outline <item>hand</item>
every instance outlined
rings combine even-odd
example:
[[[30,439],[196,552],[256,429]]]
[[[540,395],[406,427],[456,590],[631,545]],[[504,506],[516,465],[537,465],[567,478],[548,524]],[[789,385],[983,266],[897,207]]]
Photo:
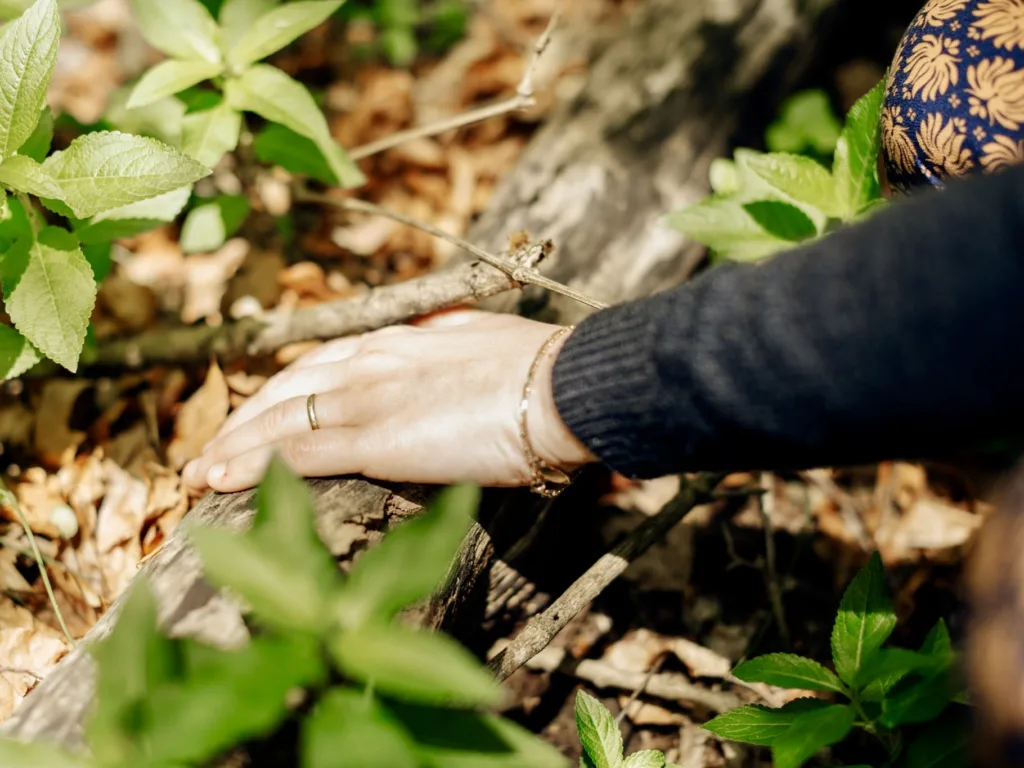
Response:
[[[262,389],[231,415],[202,455],[184,468],[184,482],[198,490],[238,491],[258,485],[272,454],[278,453],[297,474],[310,477],[358,474],[375,479],[443,484],[471,482],[487,486],[529,485],[531,476],[518,429],[518,407],[527,373],[541,346],[559,327],[512,316],[462,310],[428,318],[413,326],[399,326],[323,344],[269,380]],[[562,422],[555,407],[550,378],[558,345],[548,351],[535,374],[527,417],[532,446],[539,458],[567,472],[595,459]],[[316,392],[315,409],[320,430],[312,430],[307,414],[307,397]]]

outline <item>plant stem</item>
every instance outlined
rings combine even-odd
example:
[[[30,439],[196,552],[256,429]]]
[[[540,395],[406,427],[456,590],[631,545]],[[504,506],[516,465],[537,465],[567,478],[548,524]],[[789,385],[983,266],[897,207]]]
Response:
[[[37,235],[41,229],[41,223],[39,213],[31,201],[30,197],[25,192],[17,192],[16,197],[24,209],[32,227],[34,234]]]
[[[36,560],[47,594],[64,635],[73,649],[77,645],[68,628],[56,599],[48,574],[45,561],[39,549],[33,532],[15,495],[10,490],[4,481],[0,477],[0,501],[11,506],[17,515],[29,541],[32,552]]]

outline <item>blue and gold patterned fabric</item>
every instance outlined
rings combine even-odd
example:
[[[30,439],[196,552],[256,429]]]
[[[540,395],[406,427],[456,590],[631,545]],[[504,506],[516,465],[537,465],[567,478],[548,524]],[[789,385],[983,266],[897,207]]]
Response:
[[[904,35],[891,67],[882,116],[883,157],[889,182],[896,191],[906,192],[923,185],[942,186],[943,180],[975,173],[993,172],[1024,161],[1024,0],[929,0]]]

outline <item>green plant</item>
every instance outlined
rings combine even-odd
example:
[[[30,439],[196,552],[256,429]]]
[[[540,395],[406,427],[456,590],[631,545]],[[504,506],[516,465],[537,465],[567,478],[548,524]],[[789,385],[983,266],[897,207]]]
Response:
[[[703,201],[667,216],[667,223],[691,238],[708,246],[716,257],[736,261],[758,261],[803,242],[824,236],[839,226],[855,221],[869,214],[884,203],[880,190],[877,160],[880,144],[880,114],[884,91],[884,79],[853,107],[837,140],[831,172],[811,158],[782,152],[761,153],[746,149],[736,150],[734,160],[718,159],[712,164],[710,177],[714,194]]]
[[[252,529],[244,534],[195,526],[187,530],[204,563],[206,578],[238,595],[251,609],[255,636],[239,650],[217,650],[187,639],[168,639],[157,630],[155,601],[144,584],[133,587],[111,635],[92,649],[98,664],[98,704],[86,731],[90,756],[74,756],[49,745],[0,740],[0,764],[31,768],[179,768],[206,765],[237,746],[281,732],[284,725],[298,723],[298,748],[304,768],[380,766],[447,768],[542,768],[565,764],[558,752],[521,728],[486,711],[503,701],[503,690],[469,652],[449,637],[401,625],[400,610],[429,596],[443,579],[472,519],[480,491],[466,485],[445,490],[427,512],[401,525],[358,561],[346,578],[316,533],[312,505],[303,483],[275,460],[258,491],[258,510]]]
[[[165,206],[172,197],[184,200],[191,185],[210,172],[201,163],[156,140],[114,131],[93,132],[76,138],[65,150],[51,153],[53,117],[43,103],[56,61],[61,28],[56,0],[38,0],[0,32],[0,228],[0,280],[3,286],[4,309],[14,327],[0,324],[0,379],[16,378],[45,357],[72,371],[76,371],[106,260],[103,238],[85,236],[106,221],[133,216],[154,206]],[[36,201],[44,208],[72,223],[72,230],[52,224]]]
[[[801,91],[785,101],[777,119],[766,129],[765,140],[768,150],[775,152],[805,155],[824,161],[831,160],[842,132],[843,125],[833,110],[826,92],[819,90]]]
[[[723,738],[770,747],[776,768],[797,768],[822,748],[841,742],[855,726],[877,737],[893,762],[900,758],[906,768],[965,765],[966,732],[955,724],[926,729],[905,745],[904,728],[938,719],[952,702],[960,700],[955,656],[944,621],[938,622],[917,651],[883,647],[898,623],[885,583],[885,571],[877,552],[846,589],[833,626],[831,643],[834,672],[816,661],[792,654],[776,653],[751,659],[735,668],[732,674],[745,682],[760,682],[780,687],[822,692],[841,699],[843,704],[820,698],[799,698],[777,709],[756,705],[743,706],[712,719],[704,727]],[[936,755],[942,756],[943,762],[934,761]]]
[[[423,30],[429,30],[425,40],[427,49],[436,51],[448,48],[464,34],[468,10],[464,0],[436,0],[430,3],[419,0],[355,0],[347,5],[344,14],[350,20],[358,19],[370,22],[379,30],[377,45],[393,65],[402,67],[410,65],[418,54]]]
[[[679,768],[666,762],[665,754],[658,750],[645,750],[623,757],[624,746],[622,736],[617,723],[607,708],[598,700],[584,691],[579,689],[575,701],[575,715],[578,734],[583,750],[579,768]]]

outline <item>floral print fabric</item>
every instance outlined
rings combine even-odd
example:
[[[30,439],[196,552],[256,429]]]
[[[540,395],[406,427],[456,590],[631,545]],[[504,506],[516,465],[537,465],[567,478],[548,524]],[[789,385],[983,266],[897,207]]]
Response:
[[[887,175],[894,190],[905,192],[922,185],[941,185],[944,179],[980,172],[996,171],[1024,160],[1024,0],[929,0],[904,35],[891,67],[882,116],[882,146]]]

